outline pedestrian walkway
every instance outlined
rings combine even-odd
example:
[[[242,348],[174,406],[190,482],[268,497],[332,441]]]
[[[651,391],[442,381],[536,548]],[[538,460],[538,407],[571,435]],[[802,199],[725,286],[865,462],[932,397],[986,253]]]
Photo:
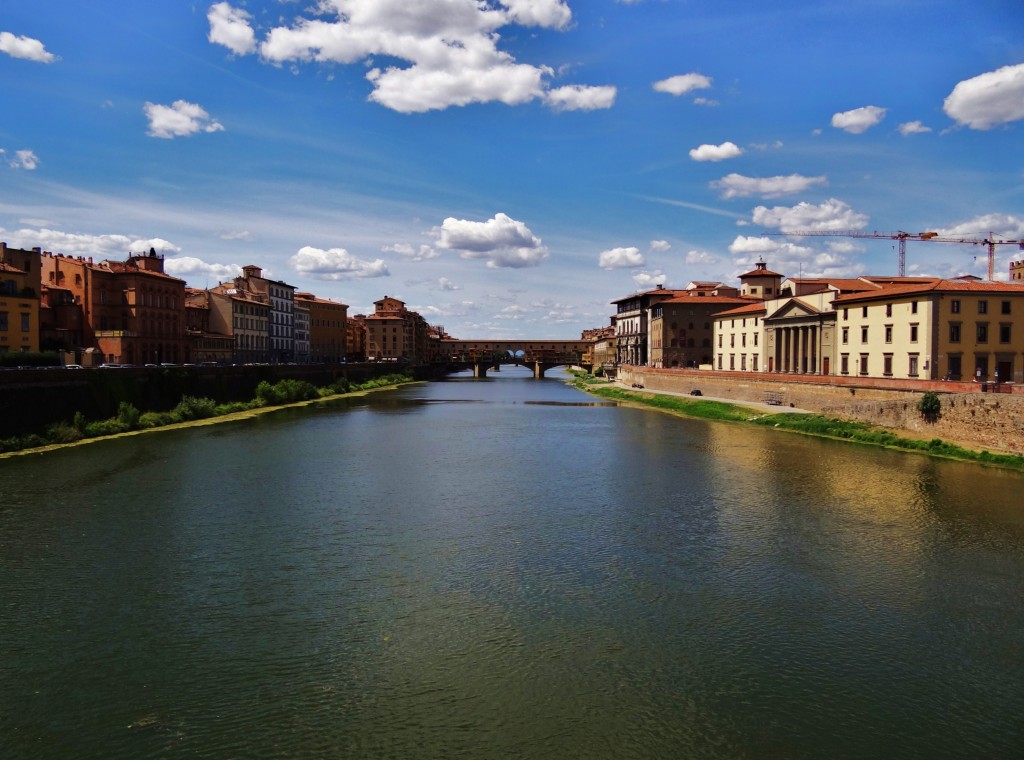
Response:
[[[809,414],[814,412],[803,409],[781,404],[769,404],[761,401],[707,396],[708,395],[694,396],[688,392],[679,392],[659,389],[655,390],[646,388],[640,389],[633,388],[621,381],[617,380],[613,383],[618,387],[628,391],[643,390],[650,393],[683,397],[727,403],[759,410],[774,414],[787,413],[798,413]]]

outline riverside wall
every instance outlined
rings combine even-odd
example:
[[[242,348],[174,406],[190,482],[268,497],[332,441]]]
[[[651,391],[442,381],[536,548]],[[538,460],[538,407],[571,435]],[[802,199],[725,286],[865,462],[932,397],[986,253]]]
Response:
[[[141,411],[164,411],[172,408],[185,396],[206,397],[220,403],[249,400],[254,398],[257,385],[264,380],[273,383],[285,379],[303,380],[318,386],[326,386],[343,377],[355,383],[409,369],[386,363],[354,363],[337,365],[262,365],[211,367],[183,367],[96,369],[28,369],[0,372],[0,437],[40,432],[53,423],[70,421],[76,412],[80,412],[89,420],[105,419],[116,415],[120,401],[128,401]]]
[[[835,417],[866,422],[899,431],[910,437],[940,439],[974,449],[1024,454],[1024,385],[973,383],[809,376],[798,377],[778,374],[654,369],[646,367],[619,367],[618,379],[626,384],[641,383],[647,390],[686,393],[698,388],[705,396],[747,402],[778,401],[782,404]],[[917,407],[923,393],[930,390],[939,394],[941,405],[940,417],[932,422],[923,419]]]

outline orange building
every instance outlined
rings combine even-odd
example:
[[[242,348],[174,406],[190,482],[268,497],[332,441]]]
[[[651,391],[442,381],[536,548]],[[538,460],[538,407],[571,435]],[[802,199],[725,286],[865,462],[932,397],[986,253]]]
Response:
[[[44,286],[65,290],[73,301],[81,306],[83,322],[81,335],[83,353],[98,355],[95,361],[118,364],[181,363],[187,355],[187,341],[184,326],[184,281],[164,273],[164,258],[151,249],[148,254],[130,254],[125,262],[105,260],[95,264],[91,257],[75,257],[43,252],[41,271]]]
[[[295,294],[296,306],[303,305],[309,309],[309,361],[316,363],[338,363],[346,359],[348,319],[347,314],[348,305],[319,298],[308,292],[299,292]]]

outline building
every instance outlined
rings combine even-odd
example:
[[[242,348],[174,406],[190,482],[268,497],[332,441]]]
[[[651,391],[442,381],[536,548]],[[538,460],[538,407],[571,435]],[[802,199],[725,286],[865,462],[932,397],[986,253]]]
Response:
[[[338,363],[346,360],[349,322],[347,314],[348,307],[346,304],[318,298],[310,292],[295,293],[296,305],[304,304],[309,312],[309,360],[315,363]]]
[[[394,361],[409,362],[417,365],[429,363],[435,351],[431,347],[429,339],[430,334],[429,325],[418,313],[407,310],[403,301],[392,297],[386,296],[374,303],[375,313],[365,318],[367,358],[371,361]]]
[[[295,287],[280,281],[271,280],[262,276],[262,269],[254,264],[243,267],[243,275],[234,279],[235,290],[261,297],[260,301],[269,304],[268,339],[268,361],[275,363],[285,363],[295,361],[294,310]]]
[[[96,263],[89,257],[75,257],[45,252],[41,254],[41,274],[44,287],[58,291],[56,299],[47,299],[53,309],[74,304],[81,308],[81,343],[74,348],[82,351],[84,361],[91,363],[139,364],[148,363],[179,363],[184,361],[188,345],[184,327],[184,281],[164,273],[164,258],[151,249],[148,254],[130,254],[124,262],[106,260]]]
[[[649,335],[650,310],[656,304],[683,293],[683,291],[667,289],[660,285],[656,289],[635,294],[611,301],[616,307],[616,312],[612,319],[615,330],[616,342],[616,363],[638,366],[650,364]]]
[[[227,335],[232,338],[232,362],[238,364],[268,363],[271,355],[269,333],[271,306],[266,296],[235,288],[233,284],[221,284],[209,290],[209,316],[211,332]]]
[[[189,340],[189,352],[188,361],[201,364],[211,363],[222,364],[230,364],[233,360],[234,341],[232,335],[214,332],[210,328],[210,292],[206,290],[186,288],[186,301],[185,314],[186,334]]]
[[[367,333],[366,316],[359,314],[347,319],[346,332],[346,360],[359,362],[367,360]]]
[[[38,291],[33,289],[30,283],[34,280],[31,274],[11,264],[0,262],[0,353],[13,352],[39,352],[39,325],[40,303]]]
[[[650,310],[649,338],[651,366],[658,368],[687,368],[710,367],[713,361],[714,317],[720,312],[748,304],[750,299],[732,295],[720,295],[717,286],[712,288],[694,287],[653,305]],[[735,288],[729,288],[724,291],[733,294],[737,292]]]
[[[293,357],[295,362],[303,364],[310,362],[311,352],[310,329],[310,309],[309,302],[296,298],[293,303],[294,313],[294,352]]]

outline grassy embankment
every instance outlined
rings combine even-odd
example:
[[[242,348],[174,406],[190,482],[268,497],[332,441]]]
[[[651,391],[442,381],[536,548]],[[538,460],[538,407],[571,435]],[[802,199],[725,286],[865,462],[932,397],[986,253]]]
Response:
[[[928,440],[918,440],[901,437],[889,430],[861,422],[832,418],[816,414],[785,413],[781,414],[759,414],[741,405],[695,398],[662,395],[648,391],[631,391],[609,385],[606,381],[581,372],[574,372],[573,385],[586,393],[607,399],[649,407],[689,417],[711,420],[749,423],[816,436],[884,447],[1024,471],[1024,456],[966,449],[935,438]]]
[[[329,386],[319,388],[305,381],[282,380],[274,384],[264,381],[257,386],[255,398],[247,402],[217,403],[211,399],[186,396],[172,410],[161,412],[141,412],[128,402],[121,402],[117,416],[108,419],[88,421],[79,412],[71,421],[52,424],[42,432],[0,439],[0,455],[78,443],[83,441],[223,418],[240,418],[288,405],[311,402],[347,395],[356,395],[372,390],[414,382],[413,378],[399,374],[391,374],[359,384],[351,384],[344,377]]]

